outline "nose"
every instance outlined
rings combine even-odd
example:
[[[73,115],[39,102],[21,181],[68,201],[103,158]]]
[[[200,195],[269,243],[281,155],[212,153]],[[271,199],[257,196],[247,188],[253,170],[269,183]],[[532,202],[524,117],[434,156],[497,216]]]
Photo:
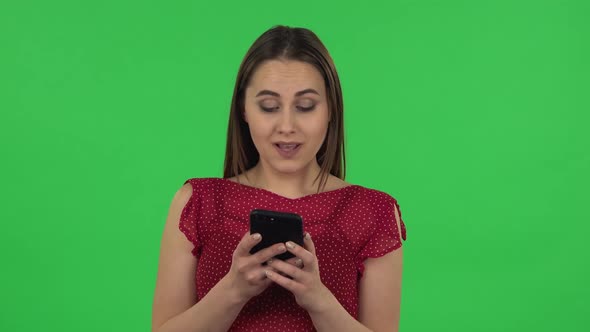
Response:
[[[294,133],[295,131],[295,116],[292,111],[286,110],[281,114],[278,125],[278,129],[279,133],[283,134],[287,134]]]

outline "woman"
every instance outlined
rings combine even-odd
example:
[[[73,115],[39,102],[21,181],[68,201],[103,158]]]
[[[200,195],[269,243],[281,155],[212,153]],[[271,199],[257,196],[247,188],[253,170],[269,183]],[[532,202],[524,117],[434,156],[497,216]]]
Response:
[[[163,234],[153,308],[152,331],[397,331],[399,322],[402,261],[402,242],[405,238],[405,226],[396,200],[388,194],[343,181],[345,169],[342,93],[338,76],[328,51],[314,33],[306,29],[277,26],[263,33],[248,50],[239,70],[231,106],[224,173],[224,178],[189,178],[173,198]],[[249,234],[249,212],[256,208],[297,213],[303,217],[306,234],[303,246],[281,243],[252,254],[248,253],[260,240],[260,234]],[[271,258],[288,250],[296,256],[286,261]]]

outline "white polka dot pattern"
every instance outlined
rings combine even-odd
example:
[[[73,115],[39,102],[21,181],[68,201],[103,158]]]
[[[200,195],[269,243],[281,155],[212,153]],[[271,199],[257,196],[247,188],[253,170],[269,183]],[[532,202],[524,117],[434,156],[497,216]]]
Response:
[[[194,246],[192,253],[198,260],[196,276],[197,301],[205,296],[210,289],[229,271],[233,252],[242,237],[249,229],[249,214],[252,209],[265,209],[297,213],[303,217],[305,231],[311,234],[316,248],[321,280],[353,317],[358,318],[358,285],[364,270],[364,260],[369,257],[379,257],[402,246],[402,239],[406,241],[406,230],[397,201],[387,193],[356,185],[291,199],[264,189],[252,187],[221,178],[191,178],[184,182],[192,184],[193,194],[182,211],[179,228]],[[308,313],[296,304],[293,294],[274,283],[261,294],[251,299],[240,312],[229,331],[315,331]],[[397,207],[400,218],[401,234],[399,233],[393,207]]]

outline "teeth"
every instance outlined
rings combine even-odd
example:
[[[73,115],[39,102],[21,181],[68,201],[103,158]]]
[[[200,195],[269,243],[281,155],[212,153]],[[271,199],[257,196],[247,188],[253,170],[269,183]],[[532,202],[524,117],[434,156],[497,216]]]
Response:
[[[283,150],[292,150],[297,147],[297,144],[278,144],[279,148]]]

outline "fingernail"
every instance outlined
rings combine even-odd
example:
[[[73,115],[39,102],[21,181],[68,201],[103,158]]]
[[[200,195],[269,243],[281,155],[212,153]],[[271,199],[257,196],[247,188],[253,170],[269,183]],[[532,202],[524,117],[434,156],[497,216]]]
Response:
[[[270,259],[267,261],[267,265],[270,265],[273,261],[273,259]]]
[[[306,233],[305,235],[305,239],[307,240],[311,239],[311,237],[310,233]]]
[[[262,236],[258,233],[254,234],[253,233],[252,238],[255,240],[259,240],[261,237]]]
[[[286,246],[281,245],[276,249],[280,252],[284,252],[286,250],[285,247]]]
[[[271,271],[267,270],[265,270],[265,273],[267,277],[271,277],[273,274]]]
[[[286,241],[286,245],[289,249],[293,249],[295,248],[295,244],[293,242],[289,241],[287,243]]]
[[[300,259],[296,259],[295,263],[297,266],[301,266],[302,264],[302,260]]]

